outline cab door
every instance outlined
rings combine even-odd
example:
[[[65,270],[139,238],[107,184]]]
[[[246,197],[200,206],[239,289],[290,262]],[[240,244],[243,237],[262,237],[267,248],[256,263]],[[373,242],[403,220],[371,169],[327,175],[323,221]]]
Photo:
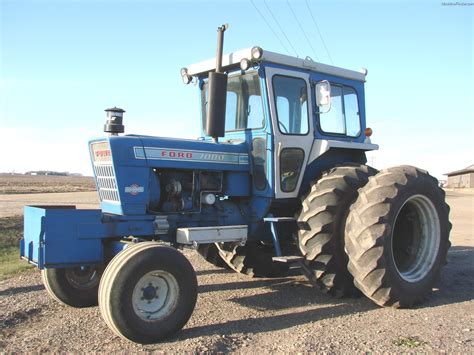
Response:
[[[266,82],[268,90],[269,105],[273,129],[274,141],[273,149],[275,198],[293,198],[297,197],[309,155],[314,139],[314,126],[312,111],[313,107],[309,74],[303,71],[289,70],[268,66],[266,66]]]

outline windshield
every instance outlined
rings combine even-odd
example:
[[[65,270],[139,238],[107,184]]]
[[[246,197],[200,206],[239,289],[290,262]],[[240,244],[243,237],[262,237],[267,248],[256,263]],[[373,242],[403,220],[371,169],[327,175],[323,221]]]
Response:
[[[252,72],[241,75],[228,76],[226,106],[225,130],[230,131],[259,128],[263,127],[264,123],[262,100],[259,79],[257,72]],[[205,126],[208,97],[208,85],[206,81],[202,88],[202,94],[201,94],[203,114],[203,130]]]

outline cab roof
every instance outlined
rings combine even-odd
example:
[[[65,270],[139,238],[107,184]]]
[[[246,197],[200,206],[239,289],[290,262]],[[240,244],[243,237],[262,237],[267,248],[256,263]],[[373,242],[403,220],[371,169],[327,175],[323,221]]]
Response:
[[[242,59],[248,59],[254,63],[267,62],[283,65],[296,68],[304,69],[336,76],[359,81],[365,82],[366,71],[356,71],[320,63],[313,61],[309,56],[304,59],[265,50],[262,49],[262,56],[257,60],[253,60],[251,55],[253,46],[235,52],[224,54],[222,60],[222,66],[224,70],[238,67]],[[190,65],[187,69],[187,73],[192,76],[202,76],[207,75],[208,72],[215,70],[215,58],[213,58],[205,61]]]

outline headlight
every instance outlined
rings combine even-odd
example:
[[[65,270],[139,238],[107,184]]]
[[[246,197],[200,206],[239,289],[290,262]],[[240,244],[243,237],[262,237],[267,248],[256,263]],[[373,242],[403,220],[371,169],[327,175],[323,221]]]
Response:
[[[248,59],[244,58],[240,61],[240,67],[242,71],[245,71],[250,68],[251,64],[251,63]]]
[[[254,60],[258,60],[262,57],[263,53],[263,49],[257,46],[256,46],[251,49],[251,55]]]
[[[186,85],[192,82],[192,76],[189,75],[187,71],[187,68],[182,68],[180,71],[180,72],[182,79],[183,83]]]
[[[193,77],[187,74],[183,76],[182,75],[182,80],[185,85],[188,85],[190,82],[191,84],[192,78]]]

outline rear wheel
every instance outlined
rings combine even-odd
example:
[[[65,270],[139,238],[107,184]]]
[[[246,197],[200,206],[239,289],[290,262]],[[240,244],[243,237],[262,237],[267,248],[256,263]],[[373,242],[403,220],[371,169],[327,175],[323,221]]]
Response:
[[[98,305],[98,289],[103,268],[95,266],[80,266],[82,267],[43,269],[41,272],[43,282],[47,291],[52,298],[61,303],[74,307],[80,308],[94,306]]]
[[[152,343],[163,339],[177,332],[186,324],[194,309],[197,297],[197,279],[193,268],[189,261],[179,252],[172,248],[163,246],[153,242],[142,242],[128,248],[121,252],[110,262],[105,271],[99,287],[99,306],[101,314],[108,325],[115,333],[125,339],[140,343]]]
[[[245,274],[251,277],[278,277],[284,275],[288,270],[288,265],[272,261],[272,258],[275,254],[273,245],[265,245],[258,242],[248,242],[243,246],[236,243],[216,243],[216,245],[222,258],[227,264],[232,269],[239,273]]]
[[[334,296],[348,296],[360,294],[353,284],[353,278],[347,269],[348,258],[344,250],[344,230],[349,207],[357,199],[357,190],[366,184],[369,178],[377,173],[376,169],[363,165],[348,165],[336,167],[327,172],[312,186],[309,194],[303,202],[303,208],[298,219],[299,232],[298,236],[300,249],[306,260],[303,271],[310,281],[322,290]]]
[[[197,250],[200,255],[204,259],[209,263],[217,267],[222,268],[229,268],[227,264],[220,255],[218,247],[214,244],[200,244]]]
[[[348,267],[354,278],[355,285],[368,297],[381,306],[409,307],[423,301],[430,292],[439,275],[441,266],[445,263],[447,252],[450,246],[449,237],[451,226],[448,216],[449,208],[445,201],[445,193],[438,185],[438,181],[425,171],[409,166],[400,166],[380,171],[359,193],[359,197],[352,207],[346,227],[346,249],[350,259]]]

